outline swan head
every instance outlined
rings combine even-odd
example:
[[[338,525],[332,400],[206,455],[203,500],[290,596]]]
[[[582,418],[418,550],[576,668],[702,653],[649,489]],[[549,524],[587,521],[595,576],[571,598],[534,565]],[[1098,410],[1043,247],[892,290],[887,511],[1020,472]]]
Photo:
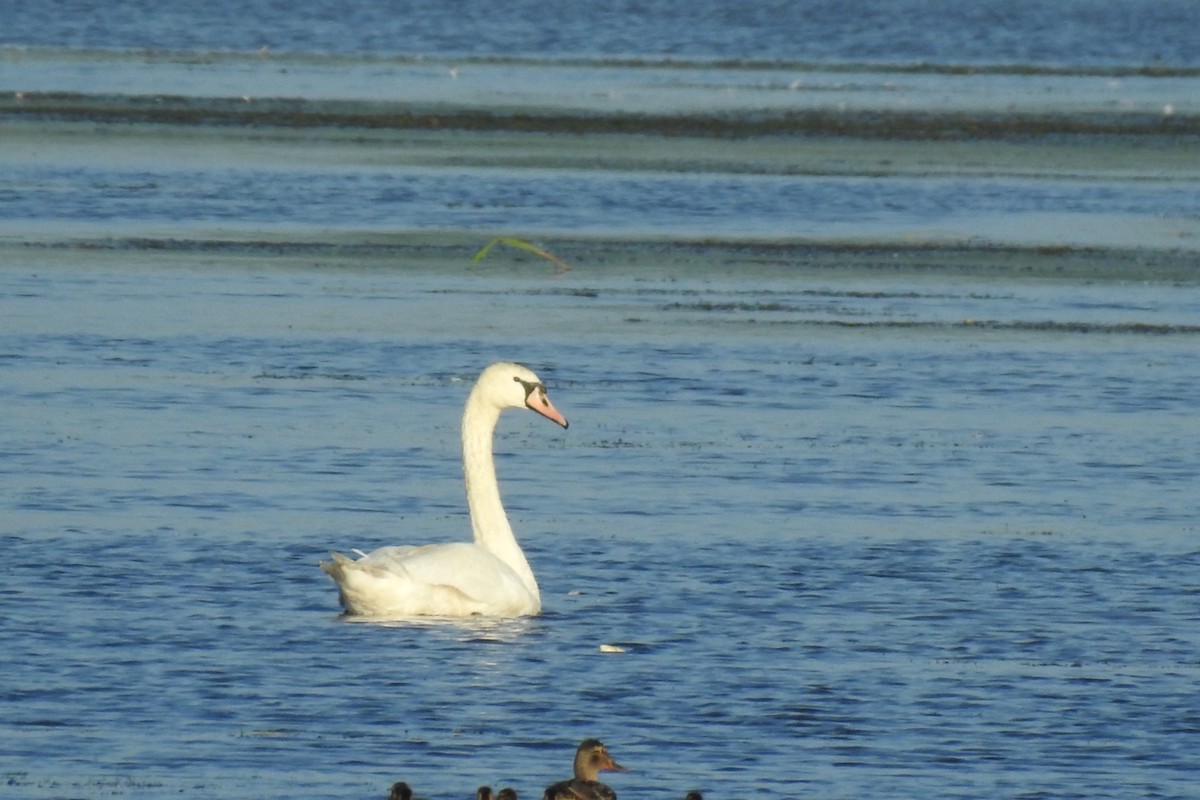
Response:
[[[564,428],[568,427],[568,421],[551,403],[545,386],[533,371],[521,365],[507,362],[499,362],[487,367],[481,375],[472,394],[477,394],[499,409],[512,408],[527,408],[555,422]]]
[[[585,739],[577,749],[574,765],[575,777],[580,780],[597,781],[600,771],[626,772],[626,769],[613,760],[603,743],[597,739]]]

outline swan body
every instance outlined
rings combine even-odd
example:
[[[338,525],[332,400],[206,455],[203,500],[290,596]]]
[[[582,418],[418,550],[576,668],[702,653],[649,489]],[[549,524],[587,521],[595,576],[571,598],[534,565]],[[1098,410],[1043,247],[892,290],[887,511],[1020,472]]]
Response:
[[[539,588],[531,568],[512,531],[500,498],[492,451],[493,434],[502,410],[510,408],[528,408],[567,428],[568,422],[549,401],[544,385],[532,371],[515,363],[499,362],[484,369],[466,401],[461,430],[464,473],[474,541],[417,546],[386,546],[354,559],[336,552],[320,566],[337,584],[341,603],[347,615],[392,619],[420,616],[464,617],[469,616],[513,617],[539,614],[541,607]]]
[[[603,743],[596,739],[585,739],[577,748],[574,763],[574,778],[556,783],[546,788],[542,800],[617,800],[616,792],[610,787],[598,780],[601,770],[623,772],[627,770],[613,760]]]

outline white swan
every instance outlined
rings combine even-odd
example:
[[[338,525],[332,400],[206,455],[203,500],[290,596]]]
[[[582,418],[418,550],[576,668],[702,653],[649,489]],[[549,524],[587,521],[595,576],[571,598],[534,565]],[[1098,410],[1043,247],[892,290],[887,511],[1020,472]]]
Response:
[[[466,402],[461,431],[465,483],[474,541],[421,546],[387,546],[354,560],[338,552],[320,566],[337,584],[341,603],[347,614],[392,619],[426,615],[460,617],[475,615],[508,617],[538,614],[542,605],[537,581],[513,533],[502,504],[494,466],[492,444],[494,431],[501,412],[507,408],[528,408],[567,428],[568,422],[550,402],[543,384],[531,370],[516,364],[502,362],[491,365],[482,372]]]

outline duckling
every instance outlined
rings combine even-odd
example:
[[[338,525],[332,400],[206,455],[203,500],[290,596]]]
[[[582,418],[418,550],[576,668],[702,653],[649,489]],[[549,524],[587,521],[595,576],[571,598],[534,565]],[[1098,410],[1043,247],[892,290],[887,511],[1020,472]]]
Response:
[[[496,800],[518,800],[518,795],[516,790],[510,787],[505,787],[496,794]]]
[[[516,790],[509,787],[505,787],[498,792],[493,794],[491,786],[480,786],[476,793],[476,800],[518,800],[518,796]]]
[[[389,800],[413,800],[413,793],[409,785],[403,781],[399,781],[392,785]]]
[[[685,797],[685,800],[703,800],[702,794],[698,791],[694,790],[688,792]]]
[[[574,778],[554,784],[547,788],[543,796],[543,800],[616,800],[616,792],[598,780],[599,774],[602,770],[622,772],[628,771],[612,759],[603,743],[596,739],[585,739],[577,748],[574,763]]]

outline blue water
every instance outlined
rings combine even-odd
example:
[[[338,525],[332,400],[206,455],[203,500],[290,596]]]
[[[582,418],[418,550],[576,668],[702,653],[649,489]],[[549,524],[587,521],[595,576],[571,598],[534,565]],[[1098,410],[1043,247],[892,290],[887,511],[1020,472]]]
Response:
[[[452,8],[416,3],[352,2],[304,2],[283,7],[273,2],[208,2],[201,6],[176,0],[169,2],[129,2],[115,7],[97,2],[74,2],[43,6],[14,2],[0,4],[6,26],[1,42],[9,45],[199,51],[275,49],[316,53],[530,55],[557,57],[667,57],[859,63],[873,61],[979,64],[1200,66],[1194,38],[1200,12],[1190,0],[1073,0],[1049,5],[1031,0],[961,3],[938,0],[861,0],[850,7],[835,0],[730,4],[714,0],[599,1],[581,6],[518,2],[500,4],[478,0],[456,3]]]
[[[1139,182],[1110,192],[1090,181],[974,181],[952,178],[894,179],[884,182],[858,178],[703,175],[687,176],[497,170],[411,170],[405,175],[340,171],[267,172],[251,168],[199,170],[162,168],[130,170],[46,167],[14,168],[0,186],[0,211],[11,224],[23,220],[113,224],[113,230],[127,229],[130,218],[150,227],[184,219],[196,224],[254,225],[257,229],[298,226],[366,230],[410,229],[501,230],[508,226],[524,232],[560,233],[693,235],[700,231],[769,238],[834,229],[850,220],[875,228],[919,227],[933,220],[945,227],[971,225],[970,221],[994,216],[1041,214],[1188,217],[1200,206],[1200,188],[1168,180]]]
[[[1200,473],[1200,332],[1196,8],[1193,3],[907,3],[675,4],[455,4],[452,9],[370,4],[0,4],[0,544],[6,557],[0,585],[0,786],[12,798],[377,798],[402,778],[428,798],[470,797],[479,784],[515,785],[526,798],[566,775],[578,740],[598,735],[630,772],[609,779],[622,797],[797,798],[1195,798],[1200,730],[1196,475]],[[330,551],[467,537],[457,446],[458,415],[474,375],[497,358],[522,360],[540,372],[570,430],[516,412],[502,419],[496,456],[509,514],[542,586],[545,614],[528,620],[379,625],[346,622],[318,562]],[[470,256],[495,235],[534,238],[571,263],[569,272],[503,245],[474,267]]]
[[[747,287],[708,278],[450,274],[368,269],[9,265],[3,291],[5,554],[4,778],[16,796],[377,797],[401,777],[435,796],[467,796],[480,782],[513,783],[530,795],[564,771],[575,739],[599,734],[634,771],[612,781],[626,795],[674,796],[695,785],[718,797],[1190,796],[1195,782],[1197,635],[1195,518],[1197,334],[1125,330],[1118,320],[1195,320],[1195,299],[1164,286],[1138,290],[980,281],[791,278]],[[327,549],[461,538],[466,530],[455,445],[458,410],[476,365],[512,353],[537,365],[573,425],[565,434],[522,414],[502,424],[499,467],[514,521],[542,583],[546,614],[521,622],[382,627],[338,622],[335,590],[315,566]],[[1098,325],[1067,332],[1038,325],[1052,308]],[[943,322],[943,308],[995,316],[993,326]]]

